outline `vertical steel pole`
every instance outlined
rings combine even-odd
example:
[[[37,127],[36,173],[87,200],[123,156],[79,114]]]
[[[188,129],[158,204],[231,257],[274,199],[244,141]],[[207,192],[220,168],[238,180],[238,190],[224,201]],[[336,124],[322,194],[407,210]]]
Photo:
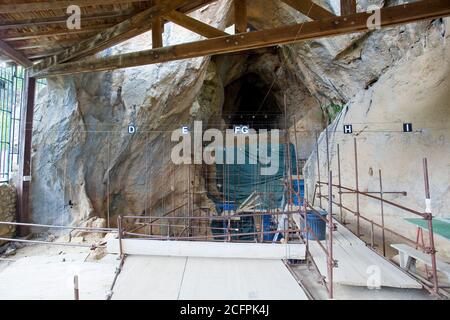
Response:
[[[341,223],[345,224],[345,222],[343,219],[342,197],[342,190],[341,171],[340,152],[340,146],[341,145],[337,144],[337,152],[338,170],[338,175],[339,193],[339,201],[340,213],[340,217]]]
[[[330,170],[330,162],[329,145],[329,141],[328,130],[328,126],[327,126],[325,131],[326,135],[326,148],[327,164],[327,171],[329,174]]]
[[[333,300],[333,270],[334,266],[333,253],[333,233],[334,229],[333,218],[332,213],[333,215],[332,190],[333,186],[332,185],[332,173],[333,172],[329,171],[328,186],[328,230],[329,234],[328,243],[328,261],[327,266],[328,264],[328,282],[329,298]]]
[[[375,246],[375,240],[374,227],[374,223],[372,219],[371,224],[371,248],[374,248]]]
[[[382,240],[383,252],[383,256],[386,256],[386,249],[385,230],[384,210],[384,206],[383,195],[384,197],[383,189],[382,176],[382,172],[380,168],[379,170],[379,175],[380,195],[380,199],[381,197],[380,206],[381,215],[382,233]]]
[[[192,216],[191,199],[191,164],[189,164],[188,167],[188,217],[190,217]],[[191,237],[191,218],[188,218],[187,221],[187,231],[188,237]]]
[[[79,286],[78,275],[74,275],[74,300],[79,300]]]
[[[428,251],[431,256],[432,267],[433,279],[433,290],[437,295],[439,290],[437,274],[436,257],[436,253],[434,240],[433,225],[432,223],[433,219],[431,207],[431,200],[429,182],[428,165],[427,158],[423,158],[423,164],[424,176],[426,209],[425,211],[427,215],[426,219],[428,223],[429,242],[429,246]]]
[[[290,233],[289,231],[292,214],[291,215],[293,203],[293,196],[292,173],[292,165],[290,149],[290,137],[287,120],[287,102],[286,100],[288,96],[284,95],[284,109],[285,123],[286,145],[286,149],[287,169],[287,181],[288,185],[289,195],[288,209],[289,213],[287,217],[287,227],[285,228],[286,232],[286,241],[289,242]]]
[[[123,234],[122,223],[122,217],[120,214],[117,219],[118,219],[117,224],[118,222],[118,227],[119,245],[119,251],[120,259],[123,259],[124,255],[123,250],[122,238]]]
[[[316,130],[316,144],[317,162],[317,172],[318,178],[317,183],[318,181],[319,195],[319,206],[322,207],[322,200],[321,183],[320,168],[319,149],[319,145],[318,134]]]
[[[355,167],[355,173],[356,193],[356,208],[357,228],[357,236],[359,237],[361,236],[360,229],[360,206],[359,187],[359,182],[358,163],[357,146],[357,142],[355,137],[354,139],[354,147]]]

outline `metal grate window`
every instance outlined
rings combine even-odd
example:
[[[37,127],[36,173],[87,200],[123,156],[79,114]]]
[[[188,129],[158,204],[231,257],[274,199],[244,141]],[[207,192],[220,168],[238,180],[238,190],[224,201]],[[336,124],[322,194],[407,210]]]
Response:
[[[23,103],[24,69],[16,64],[4,67],[0,67],[0,183],[8,182],[10,178],[11,172],[18,170],[19,160],[19,148],[20,120],[21,110]]]

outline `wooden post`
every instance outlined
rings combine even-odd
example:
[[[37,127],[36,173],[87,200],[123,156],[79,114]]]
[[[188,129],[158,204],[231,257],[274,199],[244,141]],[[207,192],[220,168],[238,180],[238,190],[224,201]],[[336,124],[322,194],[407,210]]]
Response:
[[[27,76],[24,88],[24,103],[22,107],[21,114],[20,150],[19,153],[20,160],[19,171],[18,196],[17,217],[17,221],[23,223],[29,222],[29,198],[31,179],[31,158],[32,138],[33,122],[35,98],[36,79],[32,77]],[[26,236],[29,232],[29,228],[21,225],[18,229],[18,236]]]
[[[162,38],[163,32],[163,23],[161,18],[159,17],[158,17],[153,19],[152,24],[152,45],[153,49],[159,48],[163,47],[163,36]]]
[[[341,10],[341,16],[344,16],[354,14],[356,13],[356,0],[340,0]]]
[[[234,2],[235,14],[235,32],[236,34],[240,33],[244,33],[247,32],[247,5],[246,0],[235,0]]]

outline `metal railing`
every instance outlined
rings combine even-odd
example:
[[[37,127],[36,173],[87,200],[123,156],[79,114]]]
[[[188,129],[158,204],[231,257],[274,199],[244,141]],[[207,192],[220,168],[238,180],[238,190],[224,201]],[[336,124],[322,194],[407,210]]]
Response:
[[[424,287],[432,293],[439,295],[439,286],[437,274],[436,251],[434,239],[433,224],[433,216],[429,205],[430,201],[430,194],[428,168],[428,162],[426,158],[423,159],[423,169],[426,210],[422,211],[410,208],[385,199],[383,195],[390,194],[408,195],[405,191],[395,192],[388,192],[383,189],[382,171],[379,169],[379,183],[380,191],[374,191],[364,192],[359,189],[358,156],[356,139],[354,139],[355,179],[355,188],[342,185],[340,150],[338,143],[337,148],[338,184],[332,182],[332,172],[330,171],[328,182],[320,181],[320,161],[317,155],[318,180],[315,186],[313,199],[318,198],[322,208],[322,199],[327,200],[330,213],[333,205],[337,206],[340,212],[338,216],[341,223],[346,224],[346,220],[343,215],[344,210],[352,214],[356,219],[356,236],[362,238],[361,229],[361,220],[370,224],[371,235],[370,240],[372,249],[375,245],[375,227],[381,229],[381,243],[383,255],[386,257],[386,232],[414,246],[430,256],[431,261],[432,283],[431,287],[422,281]],[[419,244],[417,239],[411,239],[390,228],[386,227],[385,222],[385,205],[398,209],[402,212],[414,215],[422,218],[427,221],[428,237],[428,245]],[[381,222],[378,223],[362,214],[360,205],[361,197],[363,197],[380,202],[380,216]],[[353,194],[355,197],[355,209],[353,209],[343,203],[343,194]],[[325,195],[321,192],[324,186],[328,188],[328,195]],[[336,202],[333,193],[333,189],[337,189],[338,197]]]
[[[66,230],[82,232],[87,233],[101,233],[105,234],[110,233],[118,233],[118,229],[112,228],[97,228],[87,227],[65,226],[52,225],[36,224],[29,223],[9,222],[0,221],[0,225],[25,227],[29,227],[38,229],[51,230]],[[67,242],[57,242],[41,240],[34,240],[18,238],[12,238],[0,237],[0,241],[15,242],[21,243],[40,244],[45,244],[61,246],[80,247],[90,248],[92,250],[105,247],[105,245],[96,243],[87,244],[83,244]]]

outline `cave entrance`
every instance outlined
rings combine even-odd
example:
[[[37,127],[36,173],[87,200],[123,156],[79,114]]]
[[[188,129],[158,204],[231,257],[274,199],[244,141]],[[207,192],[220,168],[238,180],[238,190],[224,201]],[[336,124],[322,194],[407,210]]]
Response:
[[[222,112],[223,119],[229,128],[235,125],[247,125],[251,128],[256,130],[263,129],[279,129],[282,123],[283,113],[277,102],[272,89],[272,85],[268,85],[257,73],[249,73],[229,84],[225,89],[225,100]]]
[[[280,208],[284,207],[285,190],[284,179],[287,171],[286,160],[286,149],[284,145],[278,146],[268,145],[269,152],[276,154],[278,166],[274,173],[270,175],[263,175],[261,169],[262,165],[260,161],[253,162],[255,155],[249,151],[256,144],[255,150],[260,147],[258,143],[249,139],[244,147],[236,146],[224,148],[224,160],[229,152],[234,156],[241,153],[245,159],[245,163],[233,163],[217,164],[211,170],[213,179],[208,190],[209,198],[216,204],[216,210],[219,215],[235,215],[236,219],[228,223],[223,220],[213,221],[211,226],[213,234],[221,239],[228,231],[228,235],[232,240],[247,241],[267,241],[271,242],[275,234],[272,230],[277,230],[278,220],[269,214],[265,215],[254,215],[255,212],[274,212]],[[248,73],[225,87],[225,98],[222,115],[227,127],[246,126],[257,131],[263,129],[280,129],[284,127],[284,113],[278,104],[272,85],[255,73]],[[291,150],[289,154],[294,155],[296,150]],[[268,231],[265,235],[261,236],[263,230]]]

